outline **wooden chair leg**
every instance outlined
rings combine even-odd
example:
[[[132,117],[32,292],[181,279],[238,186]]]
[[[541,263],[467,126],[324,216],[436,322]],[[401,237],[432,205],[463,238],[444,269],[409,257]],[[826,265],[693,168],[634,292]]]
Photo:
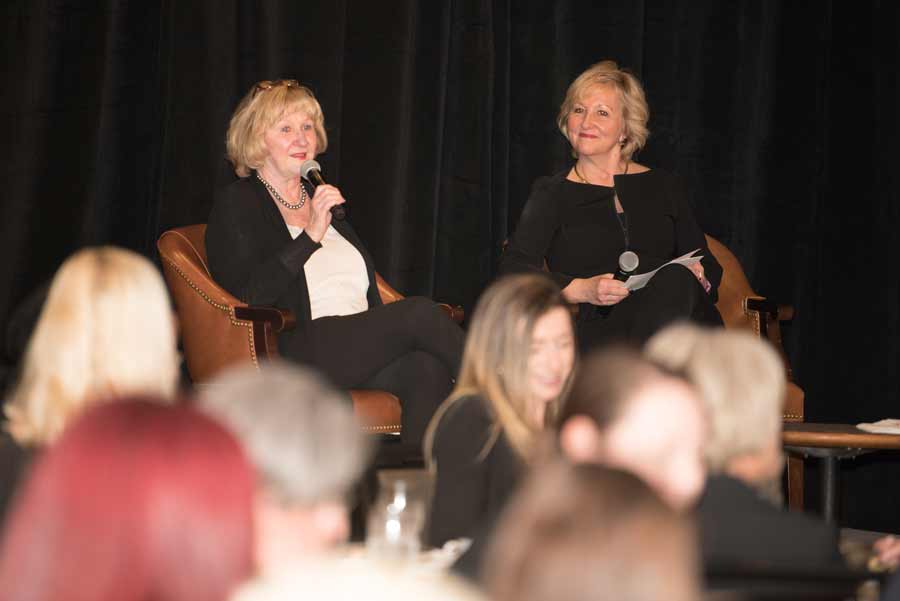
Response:
[[[788,505],[791,510],[798,511],[803,511],[804,507],[803,500],[803,491],[804,469],[803,458],[789,455],[787,459],[788,485]]]

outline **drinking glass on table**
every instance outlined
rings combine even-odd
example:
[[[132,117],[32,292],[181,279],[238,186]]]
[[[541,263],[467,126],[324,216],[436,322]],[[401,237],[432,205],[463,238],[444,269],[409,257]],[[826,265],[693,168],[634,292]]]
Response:
[[[393,481],[391,486],[384,488],[369,513],[366,534],[366,545],[367,553],[380,559],[401,560],[415,559],[421,547],[421,537],[424,521],[424,507],[422,501],[411,496],[407,483],[401,479]]]

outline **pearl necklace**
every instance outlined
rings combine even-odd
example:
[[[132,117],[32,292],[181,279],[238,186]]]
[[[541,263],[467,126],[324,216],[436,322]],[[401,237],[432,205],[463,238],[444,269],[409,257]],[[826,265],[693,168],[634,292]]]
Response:
[[[307,199],[307,193],[301,181],[300,185],[300,196],[299,200],[296,204],[292,204],[286,201],[272,185],[261,176],[259,172],[256,172],[256,176],[260,180],[276,201],[285,207],[290,210],[297,210],[303,207]]]

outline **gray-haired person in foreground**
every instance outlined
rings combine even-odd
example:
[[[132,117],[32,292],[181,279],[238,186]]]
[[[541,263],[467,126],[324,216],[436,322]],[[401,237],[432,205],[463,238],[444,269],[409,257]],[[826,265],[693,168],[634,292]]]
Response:
[[[361,428],[344,396],[313,371],[279,362],[268,362],[259,371],[251,366],[222,373],[199,393],[198,404],[229,427],[241,441],[258,473],[259,483],[255,508],[256,554],[259,570],[265,572],[310,555],[317,555],[346,540],[349,533],[348,494],[366,467],[371,454],[371,442]]]

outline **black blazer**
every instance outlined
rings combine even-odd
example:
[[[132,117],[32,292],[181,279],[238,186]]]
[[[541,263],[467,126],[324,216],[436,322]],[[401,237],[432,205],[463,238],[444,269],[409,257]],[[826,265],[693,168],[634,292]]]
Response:
[[[322,244],[314,242],[305,232],[293,240],[285,223],[267,190],[254,174],[234,182],[221,190],[217,196],[209,218],[206,233],[206,249],[212,277],[229,292],[245,302],[291,310],[297,318],[297,328],[279,335],[279,348],[298,348],[290,342],[295,338],[304,336],[306,326],[311,320],[309,293],[304,270],[305,263]],[[369,281],[367,297],[370,308],[382,304],[375,279],[375,270],[372,258],[353,229],[347,221],[332,220],[332,226],[360,252],[365,263]]]
[[[717,570],[744,566],[763,567],[770,565],[780,568],[812,569],[844,565],[838,549],[838,534],[836,529],[825,522],[803,514],[782,510],[763,499],[753,490],[738,480],[725,476],[715,476],[710,478],[697,510],[702,552],[706,573],[714,575]]]
[[[699,247],[706,278],[711,282],[710,299],[714,304],[722,274],[721,267],[708,249],[703,232],[693,216],[684,182],[680,177],[660,169],[653,169],[647,172],[614,176],[615,188],[582,184],[567,180],[564,172],[536,180],[500,265],[501,274],[543,270],[545,259],[551,276],[562,289],[575,278],[587,278],[616,271],[619,255],[626,249],[636,252],[640,260],[639,273],[650,271],[679,256]],[[618,196],[627,219],[627,233],[616,214],[614,194]]]
[[[435,485],[426,539],[430,545],[441,546],[448,540],[461,537],[479,538],[485,533],[484,522],[497,516],[514,491],[525,468],[523,463],[501,432],[486,454],[484,450],[494,434],[495,421],[486,400],[478,396],[469,396],[457,400],[441,417],[434,434],[432,457],[436,464]]]

